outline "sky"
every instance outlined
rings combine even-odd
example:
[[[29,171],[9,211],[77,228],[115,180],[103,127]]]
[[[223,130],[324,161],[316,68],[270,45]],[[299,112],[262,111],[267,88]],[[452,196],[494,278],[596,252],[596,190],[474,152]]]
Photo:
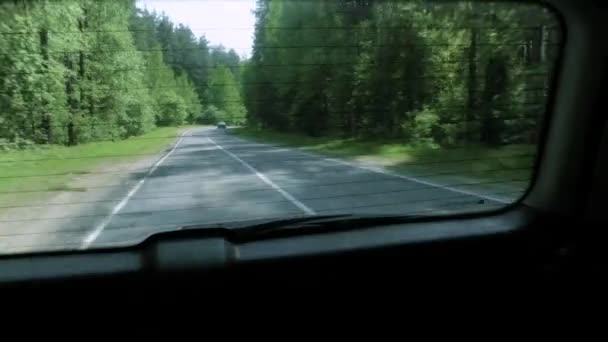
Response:
[[[174,24],[188,25],[196,36],[205,36],[211,45],[222,45],[229,49],[233,48],[239,55],[249,56],[253,40],[255,18],[252,12],[255,8],[255,0],[138,0],[137,3],[140,8],[146,8],[150,11],[165,12]]]

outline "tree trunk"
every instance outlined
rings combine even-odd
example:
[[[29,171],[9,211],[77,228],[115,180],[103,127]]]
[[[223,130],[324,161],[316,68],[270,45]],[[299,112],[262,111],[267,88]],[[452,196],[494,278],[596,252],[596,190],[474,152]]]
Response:
[[[476,97],[477,95],[477,56],[477,43],[478,35],[477,28],[473,27],[471,30],[471,36],[470,45],[468,51],[468,69],[467,92],[467,104],[463,119],[465,138],[465,142],[471,141],[471,135],[468,128],[468,124],[471,119],[475,117],[477,105]]]
[[[67,100],[68,107],[71,113],[71,119],[68,125],[68,145],[72,146],[77,144],[77,137],[75,136],[74,121],[74,117],[78,115],[78,102],[75,97],[74,90],[74,86],[75,80],[73,74],[74,68],[73,63],[69,55],[65,53],[64,58],[64,64],[66,69],[70,71],[70,75],[66,78],[65,85]]]
[[[502,142],[503,126],[503,119],[495,116],[495,112],[500,113],[505,110],[504,105],[504,98],[507,88],[507,70],[505,58],[500,57],[491,57],[488,62],[485,69],[485,84],[482,96],[480,116],[481,121],[480,134],[480,142],[489,145],[498,145]]]
[[[47,109],[49,105],[47,100],[43,100],[42,105],[42,111],[41,128],[44,135],[44,143],[50,144],[53,142],[51,116]],[[43,58],[43,68],[45,73],[48,73],[49,65],[49,54],[48,50],[49,38],[49,33],[47,29],[44,29],[39,32],[41,53]]]

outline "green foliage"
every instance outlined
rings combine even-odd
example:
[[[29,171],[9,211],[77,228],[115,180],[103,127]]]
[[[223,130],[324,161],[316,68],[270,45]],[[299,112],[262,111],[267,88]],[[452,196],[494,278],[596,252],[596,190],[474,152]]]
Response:
[[[165,17],[137,10],[133,0],[100,1],[88,0],[41,0],[4,2],[0,4],[0,29],[3,33],[0,43],[0,138],[4,149],[20,148],[24,141],[40,144],[57,144],[74,145],[93,141],[122,139],[146,133],[158,125],[178,125],[193,121],[202,111],[202,95],[207,92],[206,66],[209,58],[205,39],[196,39],[188,27],[175,26]]]
[[[481,143],[491,145],[510,143],[531,143],[535,141],[539,110],[544,106],[549,70],[556,57],[555,43],[559,41],[558,25],[548,12],[537,6],[521,4],[461,2],[457,3],[410,1],[321,1],[258,0],[253,52],[243,72],[243,93],[249,122],[252,126],[302,133],[312,136],[377,137],[396,138],[414,143],[452,145]],[[298,28],[285,30],[276,27]]]
[[[33,148],[36,146],[34,142],[30,140],[24,139],[18,137],[12,141],[10,141],[6,139],[0,139],[0,151],[7,152],[7,151],[18,150],[25,150]]]
[[[556,56],[559,33],[555,20],[542,8],[524,4],[463,2],[337,1],[258,0],[252,57],[244,63],[235,51],[210,45],[204,37],[196,37],[190,28],[172,23],[166,15],[137,9],[133,0],[100,1],[88,0],[26,0],[0,3],[0,31],[20,33],[3,35],[0,41],[0,138],[12,143],[22,139],[39,144],[74,145],[91,141],[120,139],[143,134],[160,125],[166,126],[211,119],[202,109],[216,107],[213,117],[230,123],[302,133],[312,136],[383,137],[418,143],[447,145],[476,144],[534,143],[538,137],[538,123],[546,98],[550,71]]]
[[[436,144],[440,140],[441,128],[439,125],[440,117],[429,108],[425,108],[413,114],[412,140],[416,143],[431,146]]]
[[[225,113],[223,112],[213,105],[209,105],[204,111],[196,120],[196,123],[201,124],[207,124],[205,125],[215,124],[220,121],[225,117]]]
[[[214,69],[210,77],[209,86],[209,99],[212,104],[223,112],[223,116],[217,118],[221,120],[233,125],[243,124],[246,119],[246,111],[241,98],[240,91],[240,86],[229,68],[222,64],[218,64]]]

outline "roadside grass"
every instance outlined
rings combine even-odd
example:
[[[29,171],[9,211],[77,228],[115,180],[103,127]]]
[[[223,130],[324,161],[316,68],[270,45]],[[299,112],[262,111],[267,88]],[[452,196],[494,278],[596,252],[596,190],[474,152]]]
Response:
[[[296,134],[244,128],[231,129],[232,134],[262,142],[268,142],[300,148],[304,150],[321,154],[385,167],[388,170],[407,175],[436,179],[441,179],[448,183],[453,182],[467,183],[467,181],[492,184],[511,183],[519,183],[519,188],[527,186],[532,173],[536,152],[536,145],[511,145],[495,148],[477,145],[463,147],[445,148],[411,145],[392,139],[367,139],[320,137],[312,137]]]
[[[47,146],[29,150],[0,152],[0,192],[1,202],[8,203],[21,202],[34,196],[38,198],[46,192],[64,191],[83,192],[88,189],[69,186],[70,181],[79,175],[91,174],[97,168],[103,165],[122,162],[152,154],[160,153],[176,141],[178,134],[186,127],[163,127],[154,130],[144,135],[114,142],[94,142],[71,147],[61,146]]]

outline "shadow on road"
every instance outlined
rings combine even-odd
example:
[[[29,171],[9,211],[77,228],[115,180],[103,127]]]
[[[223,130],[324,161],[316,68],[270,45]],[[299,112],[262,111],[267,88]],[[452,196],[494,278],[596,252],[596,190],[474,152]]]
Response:
[[[65,218],[71,230],[71,243],[81,238],[102,220],[109,220],[96,240],[95,246],[128,241],[138,241],[153,233],[182,226],[290,216],[300,216],[306,214],[301,205],[318,214],[356,213],[367,214],[432,214],[466,210],[484,210],[498,207],[497,203],[480,202],[477,197],[344,164],[285,147],[251,142],[214,130],[207,129],[183,138],[180,144],[150,176],[144,171],[131,174],[129,184],[120,191],[125,196],[134,184],[145,177],[145,183],[127,199],[115,213],[111,213],[116,202],[100,206],[83,217]],[[68,232],[57,232],[54,241],[60,241]]]

